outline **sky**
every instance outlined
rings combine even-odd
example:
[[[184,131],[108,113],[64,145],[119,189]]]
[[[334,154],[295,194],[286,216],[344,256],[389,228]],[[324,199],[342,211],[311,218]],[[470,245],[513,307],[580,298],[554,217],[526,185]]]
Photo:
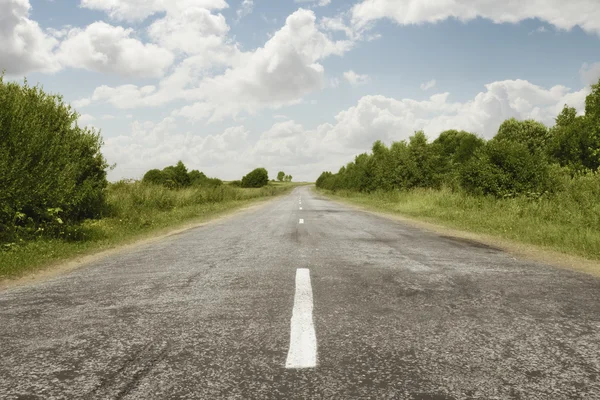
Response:
[[[323,170],[335,171],[380,140],[386,143],[408,139],[416,130],[423,130],[432,141],[445,129],[463,129],[491,139],[505,118],[535,119],[551,126],[565,103],[582,112],[591,85],[600,79],[600,2],[596,0],[427,0],[0,0],[0,70],[5,70],[5,79],[40,84],[46,91],[60,94],[80,113],[79,125],[100,130],[104,141],[102,151],[110,164],[109,180],[140,179],[148,169],[163,168],[182,160],[188,167],[225,180],[238,179],[256,166],[268,168],[272,179],[281,169],[298,181],[314,181]]]

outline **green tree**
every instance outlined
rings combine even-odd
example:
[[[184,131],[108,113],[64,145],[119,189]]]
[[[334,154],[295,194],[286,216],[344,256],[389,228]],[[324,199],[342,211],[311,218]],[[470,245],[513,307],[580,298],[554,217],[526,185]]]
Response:
[[[526,144],[507,140],[490,140],[486,145],[478,149],[472,159],[465,164],[461,170],[461,182],[463,187],[472,194],[487,194],[499,197],[515,196],[524,194],[534,196],[553,190],[557,184],[556,178],[544,154],[539,152],[532,153]]]
[[[40,87],[30,87],[26,82],[22,85],[5,81],[0,74],[0,240],[7,239],[15,233],[15,226],[29,226],[33,232],[42,224],[46,225],[54,221],[66,224],[100,216],[105,207],[104,190],[107,185],[106,175],[107,163],[100,151],[102,143],[100,133],[91,128],[82,128],[77,123],[79,115],[57,95],[46,94]]]
[[[164,184],[165,178],[161,170],[157,169],[154,169],[147,171],[142,180],[142,182],[151,184],[162,185]]]
[[[245,188],[259,188],[268,185],[268,171],[264,168],[257,168],[252,171],[242,178],[241,186]]]
[[[550,140],[550,133],[547,127],[541,123],[533,120],[519,121],[514,118],[512,118],[503,122],[499,128],[498,132],[492,140],[506,140],[524,144],[526,145],[530,152],[546,152],[546,147]]]
[[[165,178],[164,183],[167,186],[174,189],[187,187],[190,186],[190,177],[186,168],[182,161],[178,161],[178,162],[175,166],[171,166],[164,168],[162,172]]]
[[[283,182],[286,176],[286,175],[283,171],[279,171],[277,176],[277,180],[281,182]]]

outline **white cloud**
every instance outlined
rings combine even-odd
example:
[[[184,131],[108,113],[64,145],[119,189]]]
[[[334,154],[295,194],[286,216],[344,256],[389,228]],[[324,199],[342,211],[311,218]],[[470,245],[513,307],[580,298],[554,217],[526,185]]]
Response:
[[[436,86],[436,81],[437,80],[433,79],[429,81],[421,84],[420,86],[421,90],[426,91]]]
[[[165,104],[176,99],[182,99],[193,102],[172,115],[184,116],[194,119],[208,119],[215,121],[231,116],[235,117],[241,112],[254,113],[263,108],[275,109],[300,102],[304,96],[324,87],[324,67],[318,62],[332,55],[341,55],[352,47],[353,42],[346,40],[334,41],[325,33],[317,28],[315,15],[312,11],[300,9],[288,17],[284,26],[271,37],[264,46],[251,52],[240,52],[235,48],[228,54],[222,58],[222,63],[231,65],[222,75],[208,76],[197,79],[199,73],[192,71],[206,58],[200,55],[192,63],[188,57],[171,76],[161,82],[158,88],[154,87],[144,89],[133,85],[125,85],[113,88],[106,86],[98,87],[90,99],[82,99],[78,102],[107,101],[119,108],[130,108]]]
[[[171,52],[152,44],[144,44],[138,40],[131,37],[133,30],[114,26],[101,22],[95,22],[84,29],[76,28],[69,31],[66,38],[61,44],[56,57],[63,65],[77,68],[81,68],[106,73],[114,73],[126,76],[147,77],[160,77],[172,63],[174,58]]]
[[[584,84],[588,85],[597,84],[600,77],[600,62],[590,64],[586,63],[585,62],[580,70],[580,75],[582,80]]]
[[[191,7],[180,12],[174,13],[168,13],[166,16],[155,21],[149,26],[148,31],[150,38],[155,42],[168,49],[189,54],[203,54],[210,58],[213,52],[219,52],[224,43],[224,37],[229,32],[229,27],[226,22],[225,17],[221,14],[212,14],[209,9],[198,7]]]
[[[428,1],[414,0],[363,0],[352,8],[352,21],[359,26],[363,26],[376,19],[389,18],[402,25],[426,23],[436,23],[452,17],[464,22],[472,20],[479,17],[491,20],[496,23],[515,23],[532,18],[536,18],[546,22],[560,29],[569,30],[577,26],[590,33],[600,34],[600,10],[597,0],[531,0],[525,1],[509,0],[500,2],[488,0],[432,0]]]
[[[190,8],[202,8],[210,10],[220,10],[228,7],[226,0],[81,0],[80,5],[82,7],[106,12],[112,19],[131,21],[140,21],[152,15],[163,12],[170,13],[178,13]]]
[[[365,84],[369,81],[369,76],[365,74],[358,74],[356,73],[352,70],[343,73],[344,79],[346,79],[351,85],[355,86]]]
[[[109,162],[117,162],[114,178],[138,176],[148,169],[172,164],[181,159],[192,167],[202,169],[215,176],[228,179],[237,179],[249,170],[260,165],[273,172],[282,169],[302,180],[313,180],[324,170],[336,170],[355,155],[369,150],[376,139],[387,143],[406,139],[417,130],[423,129],[432,139],[445,129],[463,129],[490,138],[496,133],[500,124],[507,118],[535,119],[551,126],[564,104],[576,107],[581,113],[589,87],[575,92],[563,86],[555,86],[547,89],[522,80],[508,80],[490,83],[471,100],[464,102],[452,102],[448,93],[433,94],[428,100],[397,99],[381,96],[364,96],[354,106],[337,114],[334,123],[325,123],[313,129],[307,129],[297,122],[290,120],[278,122],[261,134],[257,141],[251,142],[245,127],[233,127],[220,134],[202,137],[189,133],[177,133],[176,120],[170,117],[158,124],[134,122],[131,135],[107,140],[105,153]]]
[[[4,69],[10,74],[21,75],[35,70],[52,73],[60,70],[60,64],[53,58],[53,50],[59,42],[56,38],[45,33],[36,22],[28,18],[31,6],[28,0],[0,0],[0,47],[0,71]]]
[[[254,1],[252,0],[243,0],[240,4],[240,5],[236,12],[237,20],[238,21],[245,17],[245,16],[250,15],[253,11],[254,5]]]
[[[89,124],[97,119],[93,116],[89,114],[83,114],[79,116],[78,121],[77,121],[80,126],[86,126],[91,125]]]

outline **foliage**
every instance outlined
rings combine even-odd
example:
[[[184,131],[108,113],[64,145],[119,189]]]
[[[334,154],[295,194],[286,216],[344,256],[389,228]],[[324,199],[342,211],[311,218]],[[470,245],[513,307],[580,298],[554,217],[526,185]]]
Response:
[[[417,132],[406,141],[394,142],[389,148],[380,141],[375,142],[370,153],[360,154],[336,173],[323,172],[317,181],[317,187],[336,191],[347,190],[363,192],[409,190],[417,188],[441,189],[445,187],[455,191],[463,191],[471,195],[489,195],[497,198],[514,197],[538,198],[542,196],[559,194],[587,173],[597,171],[600,167],[600,80],[587,96],[585,115],[578,116],[576,110],[566,106],[557,117],[555,126],[550,129],[535,120],[519,121],[513,118],[504,121],[500,126],[497,134],[488,142],[472,133],[454,130],[444,131],[430,144],[422,131]]]
[[[279,182],[283,182],[285,177],[286,177],[286,176],[285,172],[281,171],[279,171],[277,175],[277,179]]]
[[[209,178],[204,173],[197,170],[187,171],[187,167],[180,161],[174,166],[168,166],[162,170],[154,169],[148,171],[144,176],[142,180],[144,183],[164,186],[171,189],[180,189],[192,186],[213,187],[219,186],[223,184],[223,182],[216,178]]]
[[[4,81],[0,74],[0,242],[46,233],[67,236],[71,231],[70,227],[83,219],[100,217],[105,205],[104,190],[107,184],[106,173],[107,164],[100,151],[102,141],[99,133],[90,128],[83,128],[77,125],[78,114],[64,102],[61,96],[44,93],[41,87],[30,87],[26,82],[22,85]]]
[[[269,180],[268,177],[268,171],[264,168],[257,168],[252,171],[242,178],[241,186],[245,188],[258,188],[263,187],[267,185]]]
[[[507,140],[498,140],[494,139],[487,143],[477,151],[472,159],[464,165],[460,173],[462,185],[469,193],[491,195],[499,197],[515,196],[521,194],[525,194],[529,196],[537,196],[552,190],[556,187],[557,183],[553,178],[552,171],[543,153],[539,152],[530,153],[530,147],[524,143]]]

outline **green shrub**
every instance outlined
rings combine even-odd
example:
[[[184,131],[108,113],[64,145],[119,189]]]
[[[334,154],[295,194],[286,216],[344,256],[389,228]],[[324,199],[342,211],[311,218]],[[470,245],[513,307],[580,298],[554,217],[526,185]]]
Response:
[[[470,161],[465,164],[461,170],[461,182],[464,189],[473,194],[482,194],[500,197],[514,196],[523,194],[535,197],[554,189],[558,183],[553,170],[542,153],[531,153],[527,145],[522,143],[506,140],[491,140],[483,147],[478,150]]]
[[[165,181],[165,177],[161,170],[157,169],[153,169],[151,170],[147,171],[142,180],[145,183],[159,185],[163,185]]]
[[[38,233],[45,231],[65,232],[65,228],[51,228],[56,225],[70,225],[85,218],[95,218],[101,216],[105,203],[103,191],[107,184],[106,173],[107,164],[100,151],[102,143],[99,133],[92,129],[79,127],[77,123],[78,115],[70,106],[64,103],[61,96],[47,94],[39,87],[30,87],[26,82],[22,85],[5,81],[0,77],[0,241],[13,240],[16,235]]]
[[[241,186],[245,188],[258,188],[263,187],[267,185],[269,180],[268,177],[268,171],[264,168],[257,168],[252,171],[242,178]]]

